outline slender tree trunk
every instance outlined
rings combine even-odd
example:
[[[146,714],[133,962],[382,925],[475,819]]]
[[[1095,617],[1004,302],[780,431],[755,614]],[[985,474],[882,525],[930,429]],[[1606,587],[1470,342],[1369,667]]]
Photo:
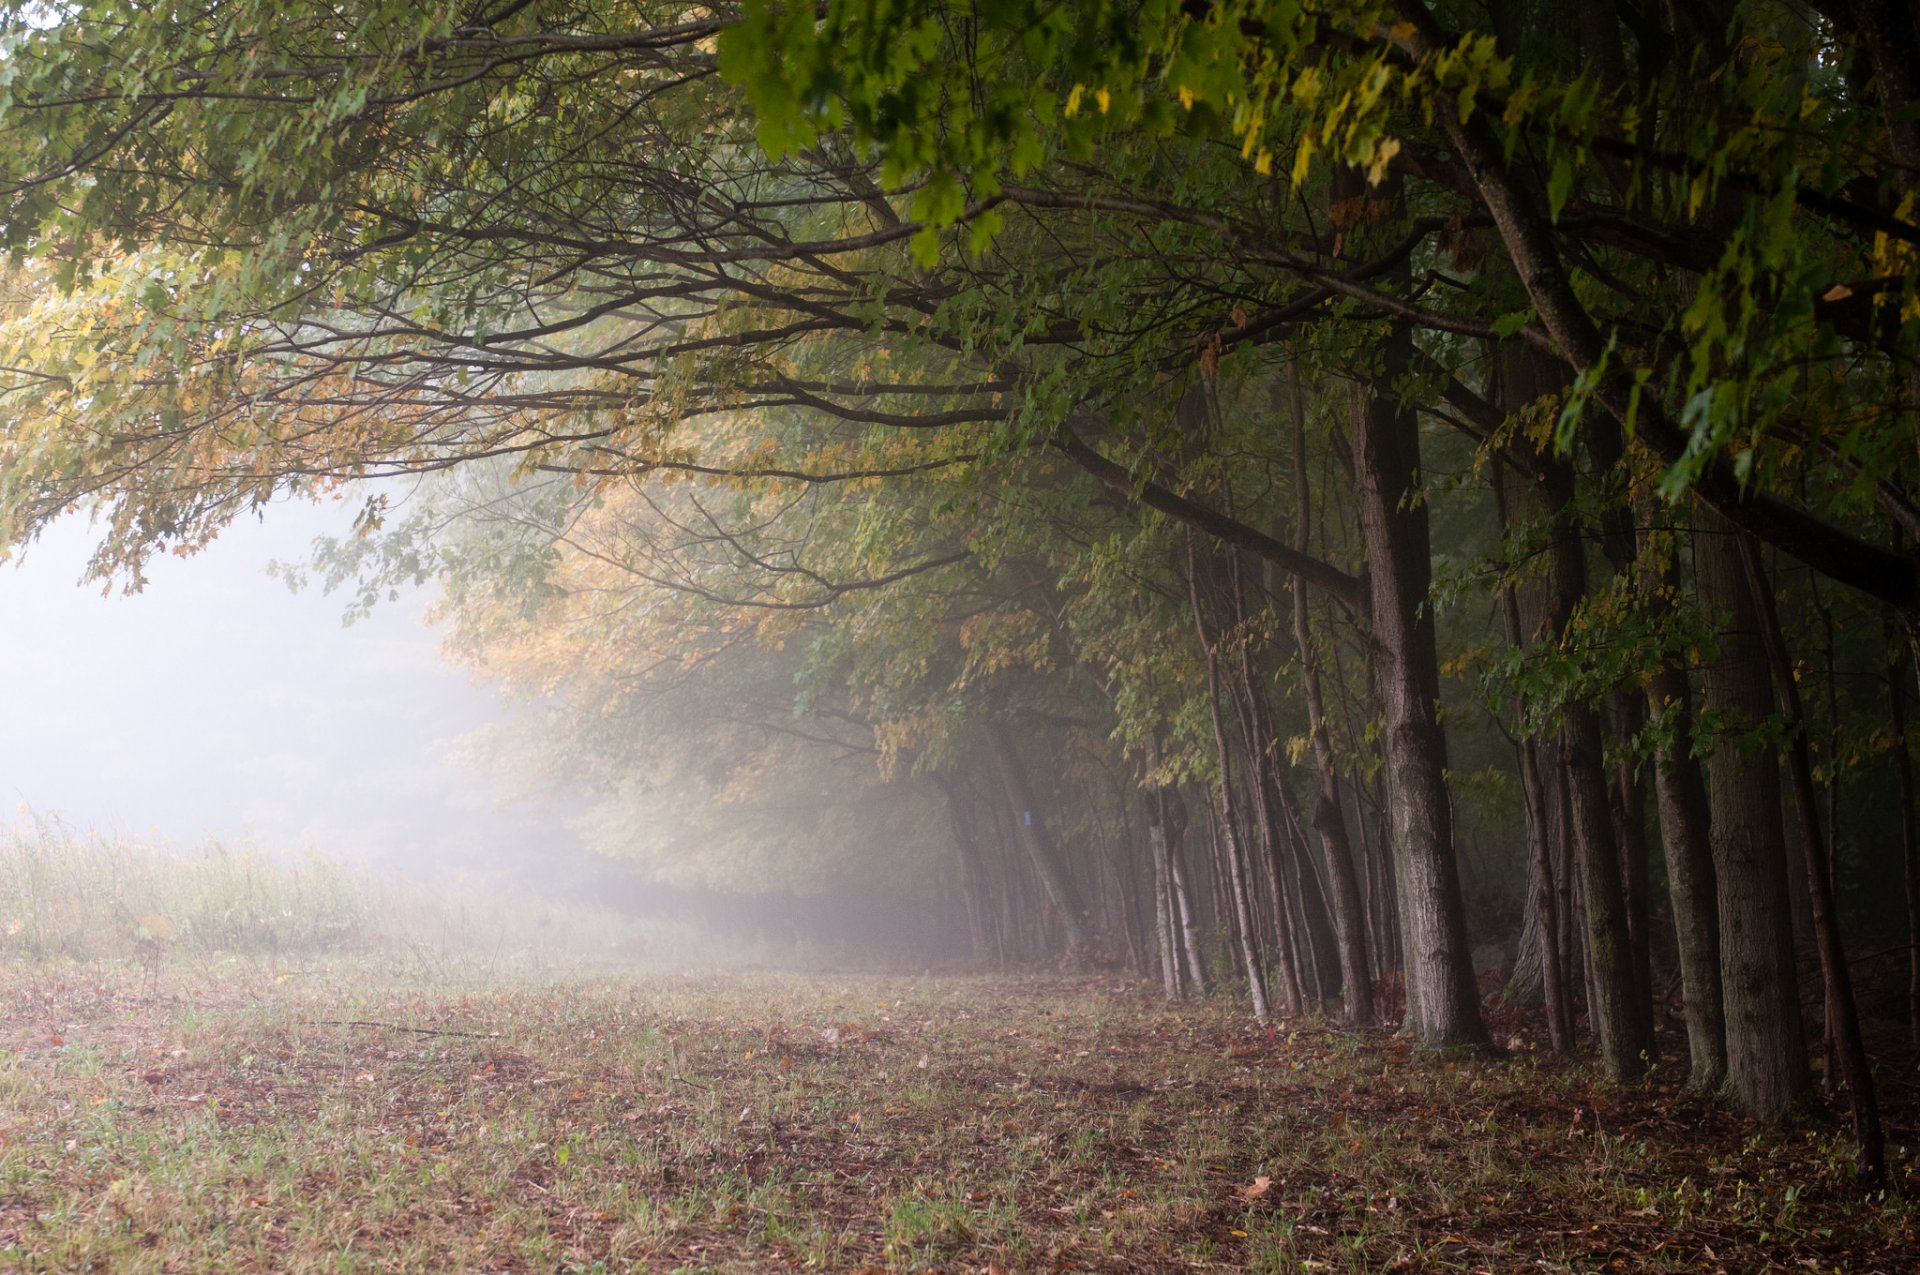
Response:
[[[1650,874],[1644,785],[1636,747],[1646,720],[1643,693],[1636,688],[1621,692],[1614,713],[1614,734],[1618,757],[1613,778],[1611,809],[1620,856],[1625,913],[1634,982],[1633,994],[1651,1034],[1653,1018],[1649,889]]]
[[[1266,781],[1271,784],[1292,871],[1293,894],[1298,902],[1299,924],[1306,937],[1306,953],[1311,961],[1311,975],[1322,1010],[1328,1001],[1342,992],[1344,984],[1340,950],[1329,904],[1327,880],[1304,830],[1299,811],[1280,769],[1280,747],[1273,744],[1265,771]]]
[[[1773,713],[1771,677],[1759,636],[1761,622],[1734,524],[1704,505],[1696,521],[1696,576],[1700,598],[1720,619],[1720,651],[1704,678],[1705,703],[1723,727],[1708,767],[1712,847],[1718,895],[1729,1090],[1740,1109],[1761,1121],[1778,1122],[1800,1105],[1808,1093],[1808,1073],[1794,956],[1778,764],[1771,746],[1756,745],[1751,737]]]
[[[1566,722],[1561,738],[1561,760],[1566,770],[1571,801],[1574,848],[1582,892],[1585,944],[1591,971],[1589,1011],[1607,1076],[1615,1080],[1635,1078],[1644,1072],[1652,1050],[1651,1028],[1636,992],[1618,861],[1611,843],[1612,828],[1599,713],[1586,704],[1570,703],[1564,710]]]
[[[1375,1018],[1371,971],[1368,962],[1365,906],[1356,869],[1354,852],[1340,800],[1339,772],[1327,724],[1318,665],[1312,635],[1307,591],[1296,584],[1291,590],[1294,637],[1300,663],[1302,690],[1315,766],[1316,785],[1310,818],[1327,864],[1328,886],[1337,935],[1343,992],[1343,1017],[1351,1025],[1369,1025]],[[1310,485],[1307,478],[1305,406],[1296,363],[1289,360],[1288,373],[1293,429],[1293,476],[1295,495],[1295,546],[1304,552],[1308,549],[1312,522]]]
[[[1415,415],[1396,399],[1396,386],[1410,366],[1412,347],[1409,325],[1395,321],[1379,343],[1380,364],[1371,383],[1355,387],[1351,403],[1356,511],[1368,562],[1369,610],[1385,730],[1392,840],[1403,928],[1409,1027],[1427,1046],[1483,1045],[1486,1041],[1467,938],[1446,771],[1446,740],[1438,718],[1439,684],[1437,650],[1430,590],[1432,554],[1426,505],[1419,476],[1419,438]],[[1391,176],[1374,194],[1391,205],[1400,195]]]
[[[1859,1176],[1864,1186],[1876,1190],[1885,1180],[1884,1136],[1841,934],[1827,856],[1823,846],[1805,722],[1792,663],[1778,620],[1772,588],[1753,537],[1742,533],[1738,539],[1750,588],[1757,605],[1760,635],[1771,672],[1776,708],[1788,723],[1787,765],[1790,791],[1807,879],[1814,932],[1820,959],[1827,1018],[1849,1093],[1849,1102],[1859,1150]]]
[[[1336,961],[1323,892],[1309,857],[1311,852],[1298,832],[1290,795],[1279,772],[1278,751],[1267,709],[1247,646],[1242,642],[1239,674],[1241,715],[1260,834],[1267,849],[1263,862],[1276,913],[1276,946],[1290,989],[1290,1012],[1298,1012],[1310,1000],[1321,1007],[1333,992],[1323,971]],[[1239,590],[1236,583],[1235,602],[1239,608]]]
[[[1665,662],[1648,681],[1646,695],[1657,741],[1654,762],[1655,787],[1681,973],[1690,1055],[1689,1085],[1700,1092],[1716,1092],[1727,1080],[1727,1053],[1718,896],[1712,843],[1707,782],[1693,748],[1692,690],[1686,670]]]
[[[1886,622],[1888,650],[1887,675],[1894,740],[1893,753],[1903,856],[1908,937],[1909,982],[1907,995],[1910,1032],[1915,1049],[1920,1050],[1920,811],[1916,811],[1916,797],[1906,704],[1906,675],[1900,645],[1890,620]]]
[[[1402,945],[1399,923],[1399,909],[1386,816],[1383,767],[1371,773],[1347,776],[1362,868],[1366,871],[1370,946],[1369,959],[1378,975],[1402,973]],[[1344,723],[1350,740],[1364,738],[1350,685],[1336,657],[1328,664],[1339,692]],[[1377,700],[1369,664],[1367,670],[1369,698]]]
[[[1163,989],[1170,1000],[1184,999],[1185,988],[1178,944],[1178,916],[1174,901],[1165,797],[1162,788],[1152,788],[1145,791],[1148,842],[1154,881],[1155,927]],[[1149,763],[1151,767],[1156,749],[1149,742]]]
[[[1136,897],[1133,878],[1134,845],[1128,828],[1123,823],[1120,837],[1109,843],[1109,851],[1106,861],[1112,875],[1116,917],[1126,949],[1128,967],[1141,976],[1147,972],[1147,963],[1139,929]]]
[[[992,943],[990,936],[990,897],[975,815],[955,780],[949,776],[940,775],[935,778],[947,801],[950,826],[961,867],[971,948],[975,961],[989,958]]]
[[[1000,937],[1002,966],[1025,962],[1029,956],[1027,918],[1030,907],[1024,890],[1025,876],[1018,852],[1012,845],[1009,820],[1004,802],[994,802],[989,805],[989,821],[993,832],[1000,887],[998,895],[998,932]]]
[[[1685,667],[1664,656],[1646,683],[1645,694],[1654,741],[1653,776],[1684,997],[1690,1060],[1689,1086],[1705,1094],[1719,1090],[1727,1080],[1726,1022],[1722,990],[1720,925],[1707,782],[1696,752],[1692,685]],[[1641,610],[1657,628],[1670,621],[1681,578],[1666,538],[1651,530],[1656,508],[1650,491],[1635,496],[1640,520],[1648,526],[1637,556],[1642,574],[1637,591]]]
[[[1573,1016],[1560,937],[1561,926],[1553,865],[1549,787],[1543,780],[1538,748],[1534,741],[1523,739],[1517,745],[1528,845],[1528,920],[1524,927],[1510,990],[1519,982],[1521,965],[1529,959],[1535,961],[1553,1052],[1565,1056],[1573,1050]],[[1528,934],[1535,948],[1530,958],[1527,952]]]
[[[1188,539],[1188,586],[1193,615],[1206,666],[1207,700],[1217,756],[1216,813],[1221,850],[1237,939],[1255,1017],[1263,1021],[1271,1016],[1263,964],[1258,948],[1244,854],[1238,836],[1238,820],[1231,774],[1231,750],[1221,716],[1217,647],[1209,633],[1198,578],[1198,563],[1190,535]]]
[[[1162,789],[1162,810],[1167,842],[1168,864],[1178,948],[1185,965],[1190,986],[1200,997],[1208,995],[1212,985],[1207,973],[1185,865],[1186,834],[1190,822],[1185,801],[1176,788]]]
[[[1005,722],[991,718],[983,724],[988,751],[1003,788],[1016,837],[1056,909],[1067,949],[1065,959],[1071,965],[1084,965],[1092,956],[1085,904],[1061,854],[1038,809],[1027,772]]]
[[[1552,1050],[1561,1055],[1573,1052],[1573,1017],[1560,938],[1561,920],[1552,853],[1553,797],[1543,777],[1538,743],[1527,735],[1524,721],[1516,725],[1521,733],[1516,745],[1522,791],[1528,850],[1528,911],[1507,992],[1508,997],[1529,996],[1532,990],[1526,975],[1537,974],[1539,989],[1544,1003]],[[1504,633],[1509,646],[1518,651],[1526,648],[1531,627],[1523,620],[1518,583],[1508,583],[1500,589],[1499,597]],[[1512,515],[1506,490],[1508,476],[1496,470],[1493,485],[1497,516],[1504,534],[1512,534]]]
[[[1618,1080],[1638,1077],[1653,1053],[1650,1006],[1635,972],[1611,789],[1604,756],[1605,732],[1600,714],[1587,700],[1575,698],[1560,709],[1559,754],[1570,799],[1572,846],[1580,883],[1582,933],[1587,959],[1589,1015],[1608,1077]],[[1545,453],[1520,436],[1510,449],[1513,462],[1527,471],[1533,481],[1522,490],[1531,495],[1548,532],[1546,612],[1540,642],[1563,643],[1578,605],[1588,594],[1588,568],[1582,534],[1586,527],[1575,506],[1575,474],[1571,462]],[[1499,351],[1500,405],[1511,414],[1565,384],[1565,370],[1527,349],[1509,345]],[[1508,508],[1511,477],[1504,468],[1496,473],[1495,489],[1503,523],[1511,530],[1521,524],[1522,510]]]
[[[1288,868],[1289,848],[1279,806],[1280,796],[1269,780],[1268,769],[1262,762],[1269,752],[1272,737],[1247,641],[1243,635],[1235,641],[1239,658],[1234,698],[1248,762],[1246,781],[1262,852],[1256,856],[1272,902],[1273,922],[1271,937],[1282,984],[1282,1012],[1290,1016],[1300,1013],[1318,980],[1309,973],[1313,957],[1309,936],[1302,936],[1308,922],[1285,878]],[[1228,562],[1229,589],[1227,598],[1236,627],[1245,625],[1246,618],[1237,562]]]
[[[1564,767],[1548,764],[1550,752],[1543,744],[1537,754],[1547,774],[1551,812],[1549,847],[1552,858],[1552,871],[1557,893],[1556,922],[1561,966],[1567,972],[1570,1031],[1592,999],[1591,970],[1575,919],[1580,913],[1580,893],[1572,846],[1573,817],[1569,787]]]

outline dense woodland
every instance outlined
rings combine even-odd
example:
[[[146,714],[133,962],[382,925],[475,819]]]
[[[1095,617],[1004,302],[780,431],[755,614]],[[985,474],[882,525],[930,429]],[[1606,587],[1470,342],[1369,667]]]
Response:
[[[371,607],[399,580],[440,579],[456,655],[538,706],[493,752],[518,785],[590,784],[594,842],[666,882],[742,893],[843,894],[954,926],[981,963],[1136,970],[1175,996],[1241,997],[1255,1015],[1400,1022],[1427,1047],[1487,1044],[1475,948],[1503,943],[1504,1003],[1540,1007],[1553,1045],[1629,1080],[1655,1061],[1657,1025],[1682,1018],[1691,1082],[1763,1122],[1786,1118],[1824,1077],[1851,1109],[1867,1182],[1884,1156],[1857,975],[1907,991],[1900,1013],[1920,1034],[1920,855],[1909,732],[1920,616],[1920,23],[1898,0],[1327,1],[879,0],[701,6],[633,0],[169,0],[7,4],[0,55],[0,229],[12,254],[0,340],[0,538],[19,547],[69,509],[94,511],[102,579],[135,586],[150,554],[187,551],[287,493],[365,499],[360,537],[325,548],[315,570]]]

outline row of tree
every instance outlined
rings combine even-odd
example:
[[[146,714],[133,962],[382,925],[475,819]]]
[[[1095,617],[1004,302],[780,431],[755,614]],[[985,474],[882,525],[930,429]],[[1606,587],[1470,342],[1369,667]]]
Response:
[[[1794,920],[1818,958],[1824,1039],[1874,1178],[1880,1134],[1844,932],[1920,915],[1906,699],[1917,606],[1920,276],[1920,27],[1892,0],[1730,4],[1108,3],[829,0],[821,7],[542,0],[446,4],[84,3],[6,6],[0,169],[10,247],[0,528],[13,543],[83,502],[102,520],[98,571],[135,581],[149,553],[193,547],[281,492],[459,468],[399,516],[380,495],[326,565],[375,594],[394,575],[444,577],[461,650],[492,674],[553,699],[540,765],[603,785],[605,842],[712,885],[844,885],[902,872],[956,884],[977,949],[1014,960],[1131,961],[1180,994],[1230,976],[1262,1015],[1331,1006],[1356,1023],[1395,1009],[1429,1046],[1485,1041],[1461,875],[1467,847],[1526,884],[1513,992],[1541,997],[1555,1045],[1571,1050],[1581,1015],[1615,1078],[1648,1066],[1671,952],[1696,1081],[1773,1120],[1809,1091]],[[1906,918],[1868,910],[1905,871]]]

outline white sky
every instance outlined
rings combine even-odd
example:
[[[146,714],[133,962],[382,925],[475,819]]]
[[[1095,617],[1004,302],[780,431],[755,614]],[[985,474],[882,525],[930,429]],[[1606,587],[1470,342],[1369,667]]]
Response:
[[[486,778],[464,770],[448,756],[447,742],[503,713],[493,693],[439,659],[437,634],[423,622],[424,592],[380,607],[370,619],[342,627],[343,598],[295,592],[264,572],[269,560],[304,562],[315,536],[345,533],[356,504],[274,505],[263,522],[238,523],[201,555],[155,562],[143,594],[102,598],[98,585],[77,586],[93,541],[83,515],[54,527],[15,564],[0,564],[0,823],[14,818],[19,803],[79,827],[190,842],[208,834],[404,867],[499,866],[514,857],[572,850],[570,834],[536,812],[495,810]]]

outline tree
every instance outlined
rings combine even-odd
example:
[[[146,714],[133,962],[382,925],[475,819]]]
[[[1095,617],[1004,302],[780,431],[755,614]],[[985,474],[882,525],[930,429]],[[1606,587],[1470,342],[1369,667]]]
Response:
[[[1376,974],[1401,936],[1412,1028],[1435,1046],[1480,1038],[1455,842],[1474,816],[1523,821],[1519,804],[1476,796],[1448,760],[1482,741],[1446,711],[1455,669],[1520,669],[1522,749],[1568,762],[1566,819],[1539,773],[1525,788],[1546,883],[1555,826],[1566,830],[1587,923],[1554,954],[1590,971],[1588,1005],[1612,1070],[1634,1071],[1651,1009],[1638,762],[1651,755],[1700,1082],[1714,1084],[1721,1034],[1735,1098],[1766,1119],[1791,1106],[1806,1065],[1768,884],[1769,733],[1783,730],[1771,667],[1742,639],[1753,599],[1720,550],[1735,528],[1911,627],[1920,599],[1912,421],[1920,293],[1908,33],[1878,4],[1653,10],[1371,2],[1310,11],[1261,0],[1024,6],[917,0],[700,10],[596,0],[421,11],[373,1],[289,15],[260,4],[94,2],[44,26],[34,5],[7,9],[13,79],[0,112],[0,180],[17,267],[5,330],[0,532],[13,544],[77,501],[106,513],[100,569],[131,576],[156,548],[194,545],[276,492],[498,458],[575,483],[582,506],[676,475],[800,508],[845,539],[838,549],[780,517],[708,527],[670,584],[718,611],[826,616],[810,678],[857,709],[881,756],[946,777],[984,844],[1026,847],[998,864],[1036,952],[1090,916],[1138,948],[1140,881],[1167,938],[1227,921],[1250,992],[1280,959],[1278,987],[1308,989],[1318,891],[1332,902],[1350,995],[1361,914]],[[1484,488],[1434,476],[1454,453],[1549,478],[1551,641],[1458,605],[1460,582],[1499,542]],[[1490,352],[1519,347],[1537,366],[1545,412],[1504,397]],[[1214,813],[1221,870],[1178,857],[1175,808]],[[987,743],[1023,731],[1002,762],[1043,760],[1031,796],[986,786]],[[1288,813],[1311,786],[1318,848]],[[1690,557],[1710,615],[1680,601]],[[1200,968],[1184,939],[1167,984]],[[1201,421],[1178,406],[1200,392],[1219,405]],[[1354,890],[1337,870],[1350,816]]]

